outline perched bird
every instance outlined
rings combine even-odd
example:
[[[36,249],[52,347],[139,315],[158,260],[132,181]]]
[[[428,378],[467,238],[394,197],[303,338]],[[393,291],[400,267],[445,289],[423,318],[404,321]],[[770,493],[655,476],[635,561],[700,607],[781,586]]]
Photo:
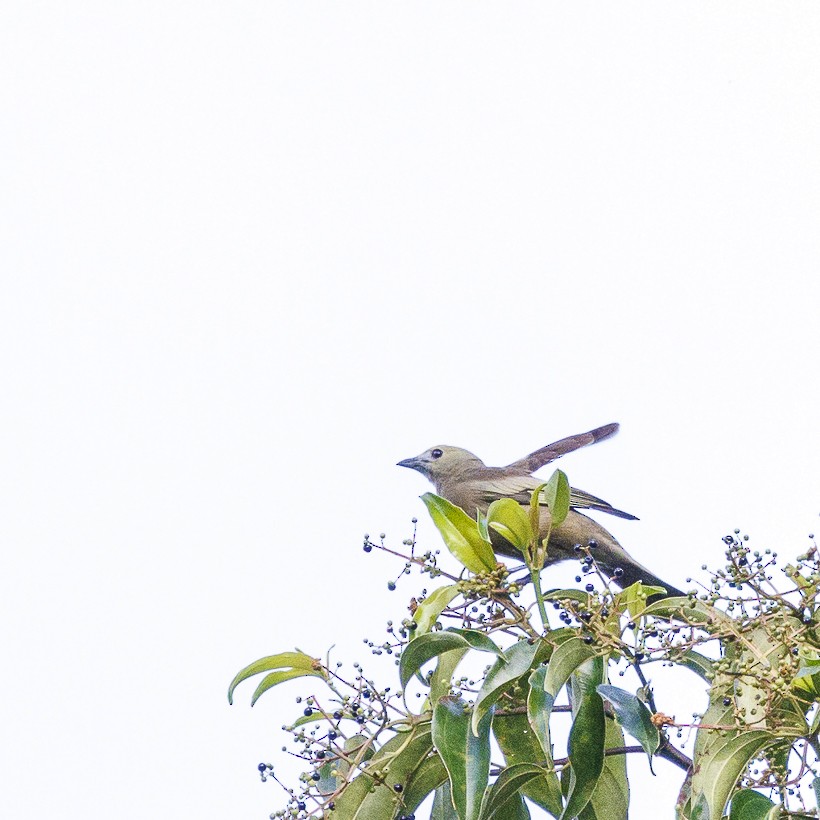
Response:
[[[530,503],[532,491],[544,482],[531,473],[567,453],[610,437],[617,432],[619,424],[610,424],[585,433],[567,437],[544,447],[504,467],[490,467],[472,453],[461,448],[443,445],[433,447],[418,456],[400,461],[397,465],[418,471],[433,483],[436,493],[474,517],[479,509],[483,514],[494,500],[507,496],[526,506]],[[636,520],[635,516],[614,508],[607,502],[581,490],[571,488],[569,513],[563,523],[550,533],[546,564],[579,558],[575,545],[591,546],[593,555],[599,567],[623,588],[639,580],[646,584],[664,587],[669,595],[685,595],[680,590],[664,582],[630,556],[612,535],[594,520],[578,511],[582,509],[605,512],[625,519]],[[491,535],[495,552],[518,558],[522,554],[497,532],[493,531]],[[545,507],[541,514],[540,536],[545,537],[549,524],[549,512]]]

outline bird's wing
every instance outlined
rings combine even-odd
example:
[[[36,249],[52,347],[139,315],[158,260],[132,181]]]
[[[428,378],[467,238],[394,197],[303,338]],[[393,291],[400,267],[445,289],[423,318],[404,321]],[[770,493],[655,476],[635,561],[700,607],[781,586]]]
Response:
[[[567,437],[548,445],[509,465],[505,469],[531,473],[566,454],[583,447],[606,439],[614,435],[619,429],[619,423],[612,423],[587,432]]]
[[[486,504],[502,497],[509,497],[523,504],[529,503],[533,490],[544,482],[530,475],[510,475],[496,474],[470,483],[471,490]]]
[[[613,507],[609,503],[582,490],[571,488],[570,499],[570,506],[577,509],[589,509],[604,512],[622,518],[629,520],[639,520],[636,516]]]
[[[544,482],[534,476],[526,475],[494,475],[469,483],[469,494],[478,503],[488,504],[501,497],[510,497],[522,504],[529,504],[533,490]],[[635,516],[612,507],[608,502],[576,488],[570,488],[570,507],[578,509],[588,509],[606,512],[612,515],[631,520],[637,520]]]

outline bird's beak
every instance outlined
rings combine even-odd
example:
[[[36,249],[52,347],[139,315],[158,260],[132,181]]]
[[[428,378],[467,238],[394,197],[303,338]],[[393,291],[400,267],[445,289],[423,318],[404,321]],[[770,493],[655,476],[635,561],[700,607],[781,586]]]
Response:
[[[405,467],[412,469],[418,469],[419,461],[417,457],[413,457],[415,458],[410,458],[397,462],[397,466]]]

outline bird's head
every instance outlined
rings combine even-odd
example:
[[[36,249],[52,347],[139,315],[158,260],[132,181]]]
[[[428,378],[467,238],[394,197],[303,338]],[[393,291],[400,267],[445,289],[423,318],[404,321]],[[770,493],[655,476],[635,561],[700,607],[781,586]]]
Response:
[[[445,478],[456,477],[463,473],[485,467],[484,463],[472,453],[462,448],[444,445],[438,445],[427,450],[415,457],[399,461],[397,465],[418,471],[436,485]]]

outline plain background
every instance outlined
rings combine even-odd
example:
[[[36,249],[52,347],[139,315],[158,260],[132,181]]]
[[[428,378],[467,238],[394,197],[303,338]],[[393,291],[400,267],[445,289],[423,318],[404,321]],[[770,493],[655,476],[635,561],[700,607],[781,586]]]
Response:
[[[739,526],[757,545],[795,556],[820,523],[818,337],[820,234],[820,10],[815,3],[415,3],[200,2],[7,2],[0,13],[0,358],[0,600],[3,650],[1,815],[12,818],[265,817],[284,802],[274,786],[257,782],[256,762],[282,760],[280,725],[299,715],[297,682],[249,707],[250,683],[227,706],[226,686],[238,668],[263,655],[292,648],[369,663],[362,637],[380,638],[386,618],[401,619],[418,580],[385,589],[397,565],[360,550],[362,533],[384,531],[397,547],[418,515],[423,544],[435,545],[417,496],[428,488],[422,478],[393,464],[438,442],[465,446],[492,464],[506,463],[556,438],[617,419],[620,436],[563,460],[572,482],[641,517],[609,523],[636,558],[677,584],[722,558],[721,536]],[[671,817],[680,773],[662,762],[654,779],[639,758],[631,761],[634,818]],[[682,714],[672,691],[659,696],[661,709]],[[550,582],[570,581],[573,568],[562,568]],[[690,676],[695,709],[703,692]]]

